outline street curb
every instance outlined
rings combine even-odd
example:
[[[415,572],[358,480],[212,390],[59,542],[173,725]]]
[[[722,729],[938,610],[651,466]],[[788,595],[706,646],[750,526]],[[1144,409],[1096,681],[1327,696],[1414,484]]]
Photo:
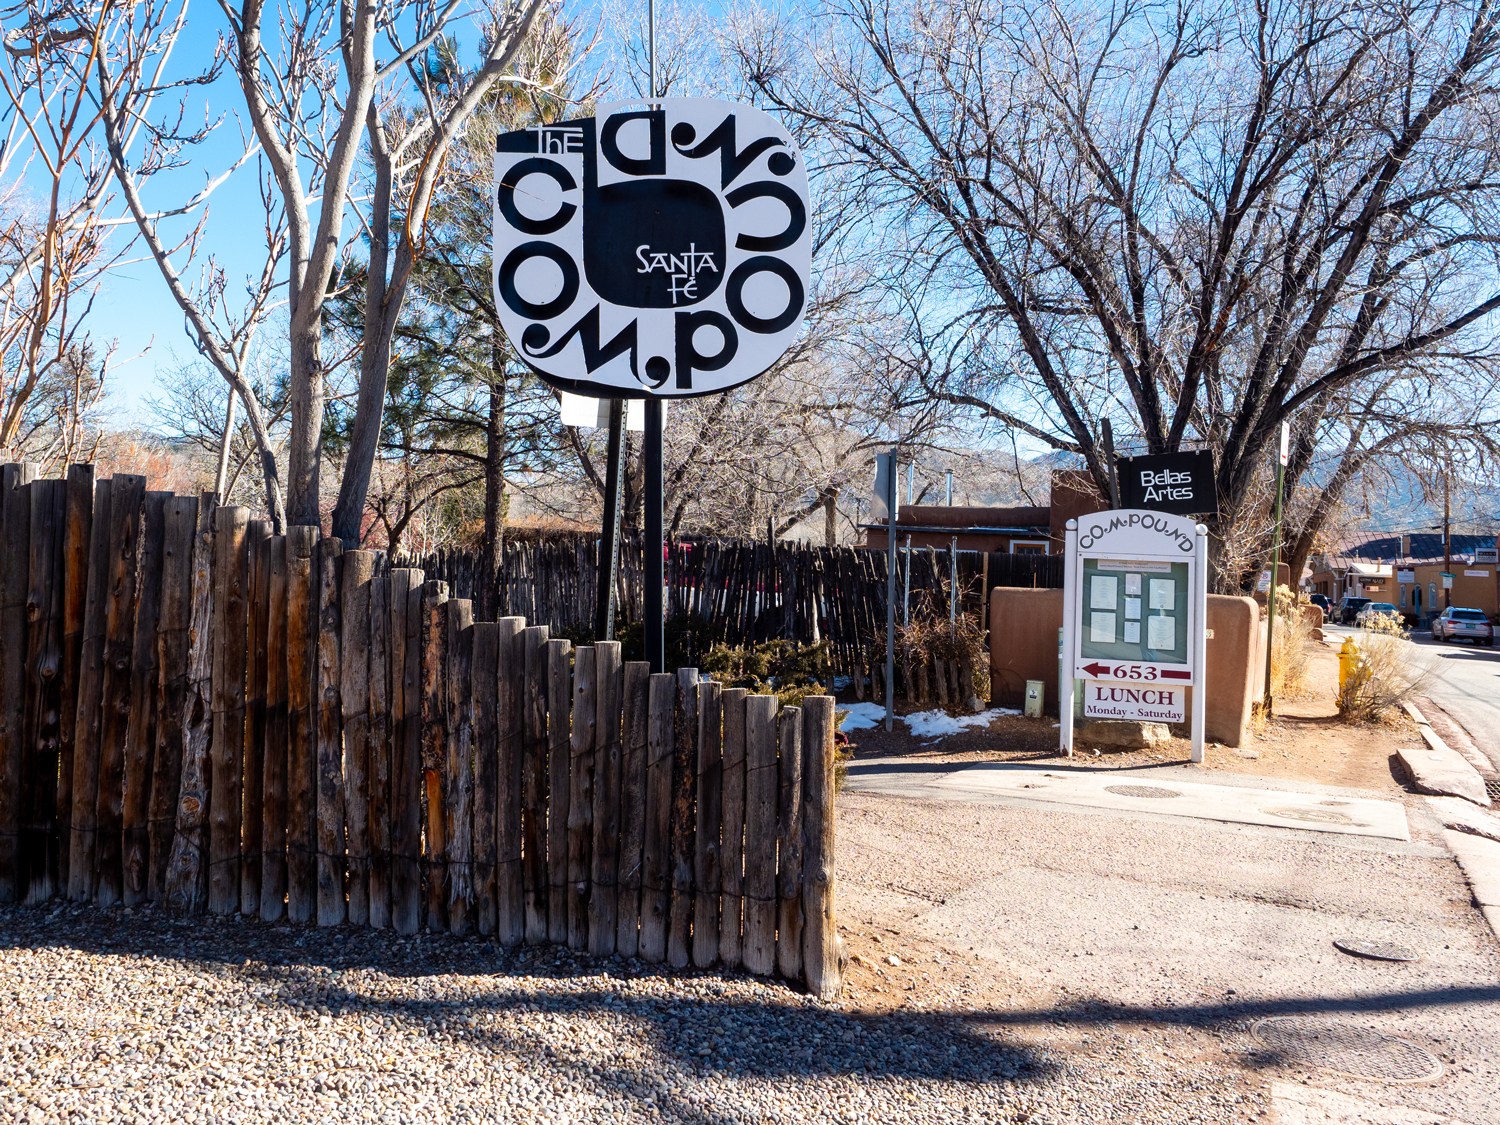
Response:
[[[1401,705],[1416,723],[1426,747],[1399,748],[1397,753],[1418,791],[1428,794],[1459,797],[1486,808],[1491,806],[1483,778],[1468,760],[1450,747],[1433,729],[1416,705],[1404,701]]]
[[[1454,856],[1469,883],[1474,901],[1484,916],[1497,940],[1500,940],[1500,844],[1485,838],[1445,827],[1443,831],[1444,842]]]

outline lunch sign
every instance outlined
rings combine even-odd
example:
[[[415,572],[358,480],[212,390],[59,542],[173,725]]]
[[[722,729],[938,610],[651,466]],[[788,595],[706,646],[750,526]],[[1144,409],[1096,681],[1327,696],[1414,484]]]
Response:
[[[494,231],[494,285],[500,322],[520,358],[555,388],[602,397],[687,397],[732,389],[763,373],[785,353],[801,328],[809,286],[811,255],[808,188],[803,158],[775,118],[749,106],[707,99],[665,99],[644,107],[622,103],[601,105],[596,115],[503,133],[497,137]]]
[[[1201,690],[1206,659],[1206,529],[1190,519],[1150,510],[1115,510],[1092,514],[1068,522],[1065,562],[1065,603],[1061,713],[1062,749],[1072,753],[1074,700],[1081,692],[1084,717],[1165,722],[1184,722],[1192,687],[1191,725],[1194,761],[1202,761],[1204,715]]]

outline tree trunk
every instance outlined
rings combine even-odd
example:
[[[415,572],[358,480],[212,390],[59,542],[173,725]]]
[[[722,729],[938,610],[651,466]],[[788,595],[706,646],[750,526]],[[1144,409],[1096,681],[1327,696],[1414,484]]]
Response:
[[[295,310],[291,332],[290,394],[291,398],[291,430],[288,443],[287,514],[291,525],[321,526],[320,497],[320,469],[325,392],[319,335],[321,331],[321,294],[314,295],[307,286],[302,296],[318,306],[314,311]]]

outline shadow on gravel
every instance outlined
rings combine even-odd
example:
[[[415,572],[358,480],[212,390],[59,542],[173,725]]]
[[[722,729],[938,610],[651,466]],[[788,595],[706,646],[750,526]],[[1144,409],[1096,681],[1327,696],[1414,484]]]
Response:
[[[502,949],[483,939],[424,935],[408,938],[361,929],[302,929],[238,919],[176,920],[153,909],[126,911],[52,905],[0,909],[0,949],[66,947],[90,954],[151,958],[245,982],[254,1007],[282,1007],[315,1019],[321,1015],[369,1017],[395,1034],[420,1034],[510,1056],[584,1086],[608,1086],[656,1103],[671,1119],[701,1125],[720,1125],[722,1119],[677,1096],[671,1081],[624,1062],[605,1079],[597,1062],[557,1046],[577,1037],[552,1036],[532,1016],[593,1020],[623,1040],[647,1043],[686,1081],[695,1078],[923,1080],[991,1085],[1030,1085],[1058,1079],[1058,1063],[1030,1046],[1007,1041],[991,1013],[854,1013],[818,1003],[777,981],[759,981],[764,998],[746,997],[746,975],[691,970],[672,972],[636,961],[584,958],[553,947]],[[392,978],[405,980],[404,995],[390,996]]]

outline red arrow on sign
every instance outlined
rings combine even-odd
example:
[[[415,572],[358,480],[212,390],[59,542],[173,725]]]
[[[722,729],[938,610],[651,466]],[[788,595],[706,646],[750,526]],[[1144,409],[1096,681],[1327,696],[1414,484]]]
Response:
[[[1094,663],[1083,666],[1083,670],[1094,676],[1104,676],[1111,672],[1113,666]]]

